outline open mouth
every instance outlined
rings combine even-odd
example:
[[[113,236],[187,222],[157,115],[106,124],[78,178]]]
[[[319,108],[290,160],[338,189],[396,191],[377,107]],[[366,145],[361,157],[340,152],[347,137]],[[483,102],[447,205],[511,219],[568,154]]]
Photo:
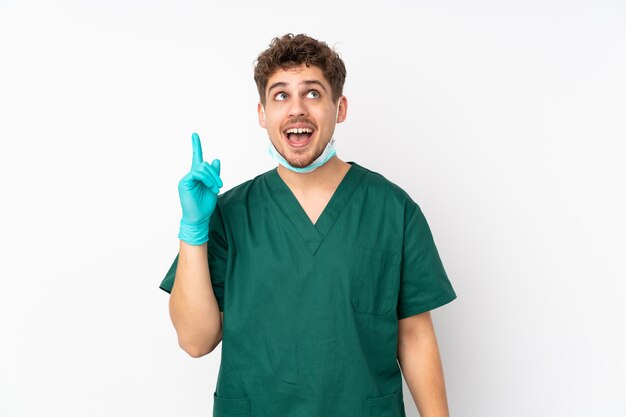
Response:
[[[283,134],[285,138],[291,146],[296,147],[302,147],[307,145],[314,134],[314,130],[312,128],[305,127],[301,128],[292,128],[286,129]]]

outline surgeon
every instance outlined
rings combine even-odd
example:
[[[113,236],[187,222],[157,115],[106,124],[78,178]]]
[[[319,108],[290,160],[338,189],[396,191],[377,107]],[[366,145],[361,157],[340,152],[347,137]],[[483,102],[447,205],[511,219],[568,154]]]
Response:
[[[446,274],[422,210],[407,193],[380,174],[356,163],[338,158],[334,146],[335,126],[347,119],[348,101],[342,93],[346,70],[343,60],[327,44],[305,35],[288,34],[277,38],[257,58],[253,74],[260,98],[257,108],[259,126],[267,131],[269,152],[278,166],[222,193],[220,160],[205,161],[199,136],[192,134],[192,167],[178,184],[182,212],[179,252],[159,287],[170,293],[170,314],[181,348],[194,358],[207,355],[222,341],[220,370],[213,396],[214,417],[406,417],[401,380],[403,374],[421,417],[449,416],[441,361],[430,311],[457,298]]]

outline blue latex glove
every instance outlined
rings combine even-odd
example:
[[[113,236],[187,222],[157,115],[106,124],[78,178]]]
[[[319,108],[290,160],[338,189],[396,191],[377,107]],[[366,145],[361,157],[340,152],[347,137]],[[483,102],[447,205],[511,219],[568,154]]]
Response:
[[[178,186],[179,195],[182,208],[182,216],[178,238],[191,245],[200,245],[208,241],[209,225],[209,219],[215,207],[219,190],[223,184],[219,176],[220,172],[220,159],[214,159],[211,164],[203,160],[201,143],[198,134],[192,133],[192,141],[193,157],[191,171],[180,180]]]

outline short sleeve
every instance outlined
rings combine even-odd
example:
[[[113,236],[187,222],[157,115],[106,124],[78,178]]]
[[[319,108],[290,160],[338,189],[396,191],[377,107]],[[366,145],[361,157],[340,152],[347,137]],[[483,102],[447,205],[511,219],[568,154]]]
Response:
[[[224,287],[228,249],[224,226],[219,201],[209,220],[209,239],[207,243],[207,255],[212,286],[220,311],[223,311]],[[177,254],[174,260],[159,287],[170,294],[174,284],[179,255]]]
[[[456,294],[448,278],[438,253],[428,223],[417,203],[411,202],[407,212],[405,223],[400,285],[397,308],[397,315],[399,319],[431,310],[448,303],[456,298]]]

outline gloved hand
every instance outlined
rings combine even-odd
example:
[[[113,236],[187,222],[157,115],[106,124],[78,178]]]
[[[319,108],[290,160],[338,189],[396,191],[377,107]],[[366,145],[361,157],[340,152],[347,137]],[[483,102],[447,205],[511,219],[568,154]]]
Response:
[[[220,159],[214,159],[211,164],[203,160],[201,143],[198,134],[192,133],[192,141],[193,157],[191,171],[180,180],[178,186],[179,195],[182,208],[182,216],[178,238],[191,245],[200,245],[208,241],[209,219],[215,207],[219,190],[223,184],[219,176],[220,172]]]

